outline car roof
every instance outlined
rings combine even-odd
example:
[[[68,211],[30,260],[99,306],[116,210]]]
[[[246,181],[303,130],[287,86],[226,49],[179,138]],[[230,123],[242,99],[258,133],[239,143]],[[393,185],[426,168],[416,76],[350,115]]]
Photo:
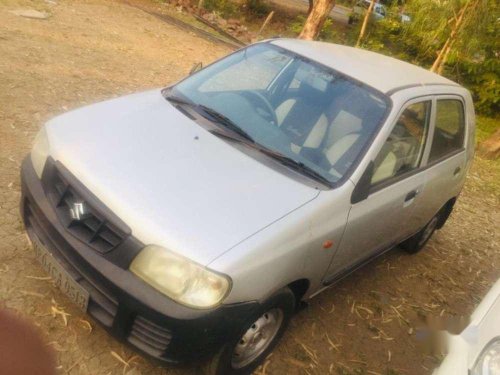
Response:
[[[275,39],[269,42],[275,45],[281,47],[318,62],[370,86],[389,95],[398,90],[414,86],[441,85],[448,85],[459,86],[458,84],[439,75],[414,65],[387,56],[362,49],[330,43],[292,39]]]

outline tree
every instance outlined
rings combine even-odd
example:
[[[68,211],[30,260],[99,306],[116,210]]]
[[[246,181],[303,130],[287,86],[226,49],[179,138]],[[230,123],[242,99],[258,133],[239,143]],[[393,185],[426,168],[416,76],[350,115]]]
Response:
[[[312,6],[309,13],[303,28],[298,38],[309,40],[313,40],[317,38],[326,19],[332,10],[336,0],[312,0]]]
[[[497,116],[500,112],[500,37],[500,23],[498,19],[500,4],[497,0],[413,0],[406,3],[405,9],[411,16],[411,22],[402,23],[395,19],[387,18],[377,22],[377,27],[368,27],[363,42],[365,48],[383,52],[418,65],[424,66],[465,86],[472,92],[476,109],[479,113],[490,116]]]
[[[460,32],[467,20],[469,18],[473,17],[478,1],[469,0],[463,5],[458,14],[458,16],[451,19],[453,26],[447,39],[445,43],[442,47],[437,56],[430,70],[439,74],[441,74],[448,59],[451,50],[455,42],[460,35]]]
[[[375,4],[375,0],[371,0],[369,7],[366,12],[364,18],[362,26],[359,35],[356,45],[356,47],[359,47],[363,38],[365,34],[367,25],[372,13]]]
[[[496,0],[415,0],[407,4],[412,18],[411,22],[405,25],[406,40],[413,44],[413,48],[417,53],[416,59],[431,65],[430,70],[440,74],[445,73],[445,66],[451,61],[476,59],[478,53],[482,54],[482,43],[476,42],[486,34],[486,29],[497,22],[497,16],[494,11]],[[414,44],[408,39],[413,38]]]

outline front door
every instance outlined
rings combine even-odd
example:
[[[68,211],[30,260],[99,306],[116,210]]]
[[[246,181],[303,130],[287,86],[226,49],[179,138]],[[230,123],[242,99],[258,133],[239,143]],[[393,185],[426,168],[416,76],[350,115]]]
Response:
[[[330,281],[361,262],[396,244],[414,231],[417,224],[413,217],[414,209],[421,199],[426,179],[421,167],[426,143],[428,136],[432,105],[432,98],[424,98],[408,102],[403,108],[391,132],[374,161],[374,172],[371,181],[372,186],[368,198],[352,205],[349,215],[347,226],[341,242],[324,281]]]

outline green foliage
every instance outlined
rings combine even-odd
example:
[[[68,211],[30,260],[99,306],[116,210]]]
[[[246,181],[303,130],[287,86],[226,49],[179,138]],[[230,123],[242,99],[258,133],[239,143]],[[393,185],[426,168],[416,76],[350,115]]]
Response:
[[[237,8],[235,4],[230,0],[205,0],[203,6],[205,9],[219,13],[223,17],[230,17],[236,14]]]
[[[336,39],[337,35],[336,30],[333,24],[333,20],[331,18],[327,18],[324,23],[319,35],[319,39],[323,41],[332,41]]]
[[[301,31],[302,30],[306,20],[306,17],[303,15],[298,15],[296,18],[289,23],[288,30],[294,34],[298,35]]]
[[[405,10],[411,15],[412,20],[402,28],[401,38],[405,45],[409,47],[409,51],[414,59],[423,63],[431,65],[437,55],[437,51],[443,46],[451,31],[452,24],[449,20],[459,13],[463,0],[450,0],[441,2],[429,0],[415,0],[408,3]]]
[[[258,16],[263,16],[267,15],[270,11],[270,9],[268,5],[262,0],[246,0],[246,4],[249,11],[254,14]]]
[[[405,10],[411,17],[411,22],[402,24],[399,20],[399,7],[395,2],[388,12],[390,16],[383,20],[370,23],[362,47],[378,52],[384,53],[426,68],[431,66],[451,33],[455,18],[467,1],[474,1],[465,16],[463,26],[458,34],[447,60],[443,75],[465,86],[472,92],[477,112],[490,116],[498,116],[500,112],[500,63],[498,57],[500,53],[500,24],[497,20],[499,7],[496,0],[447,0],[442,1],[426,0],[413,0],[406,3]],[[354,44],[359,32],[359,23],[350,36],[350,44]]]
[[[473,95],[477,111],[488,116],[499,116],[500,112],[500,61],[498,56],[500,53],[500,23],[497,18],[499,7],[496,2],[492,2],[487,10],[493,14],[493,17],[489,16],[485,17],[478,26],[473,29],[477,32],[466,37],[467,43],[451,55],[444,73],[451,78],[460,82],[470,89]]]
[[[473,94],[476,110],[480,113],[490,116],[498,116],[500,113],[500,65],[497,59],[493,60],[488,60],[482,63],[460,60],[456,62],[455,71],[450,71],[449,75],[457,77]]]
[[[478,144],[482,142],[487,139],[500,128],[500,120],[497,118],[490,118],[481,116],[477,116],[476,121],[476,143]]]
[[[322,41],[327,41],[332,42],[337,40],[338,35],[333,23],[332,19],[328,17],[325,21],[319,35],[318,39]],[[298,35],[301,31],[304,25],[307,17],[303,15],[299,15],[289,24],[288,29],[291,33]]]
[[[398,58],[407,60],[411,57],[398,49],[398,44],[401,38],[402,24],[396,20],[390,18],[386,18],[378,21],[370,19],[367,33],[363,41],[363,47],[376,52],[394,55]],[[353,35],[353,43],[355,43],[355,39],[357,39],[361,25],[361,23],[359,23],[355,35]]]

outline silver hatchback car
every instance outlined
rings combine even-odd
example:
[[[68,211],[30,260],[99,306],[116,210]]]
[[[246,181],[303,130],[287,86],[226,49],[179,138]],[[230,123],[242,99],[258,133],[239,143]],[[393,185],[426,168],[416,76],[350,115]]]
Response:
[[[411,254],[421,250],[436,229],[443,227],[461,190],[473,156],[475,119],[470,92],[457,84],[413,65],[360,49],[324,43],[282,39],[260,42],[234,53],[167,88],[131,95],[71,111],[48,122],[39,132],[32,151],[22,164],[22,217],[38,258],[66,294],[114,336],[160,361],[176,363],[207,357],[206,369],[213,374],[249,374],[274,348],[301,300],[307,300],[372,259],[399,244]]]

